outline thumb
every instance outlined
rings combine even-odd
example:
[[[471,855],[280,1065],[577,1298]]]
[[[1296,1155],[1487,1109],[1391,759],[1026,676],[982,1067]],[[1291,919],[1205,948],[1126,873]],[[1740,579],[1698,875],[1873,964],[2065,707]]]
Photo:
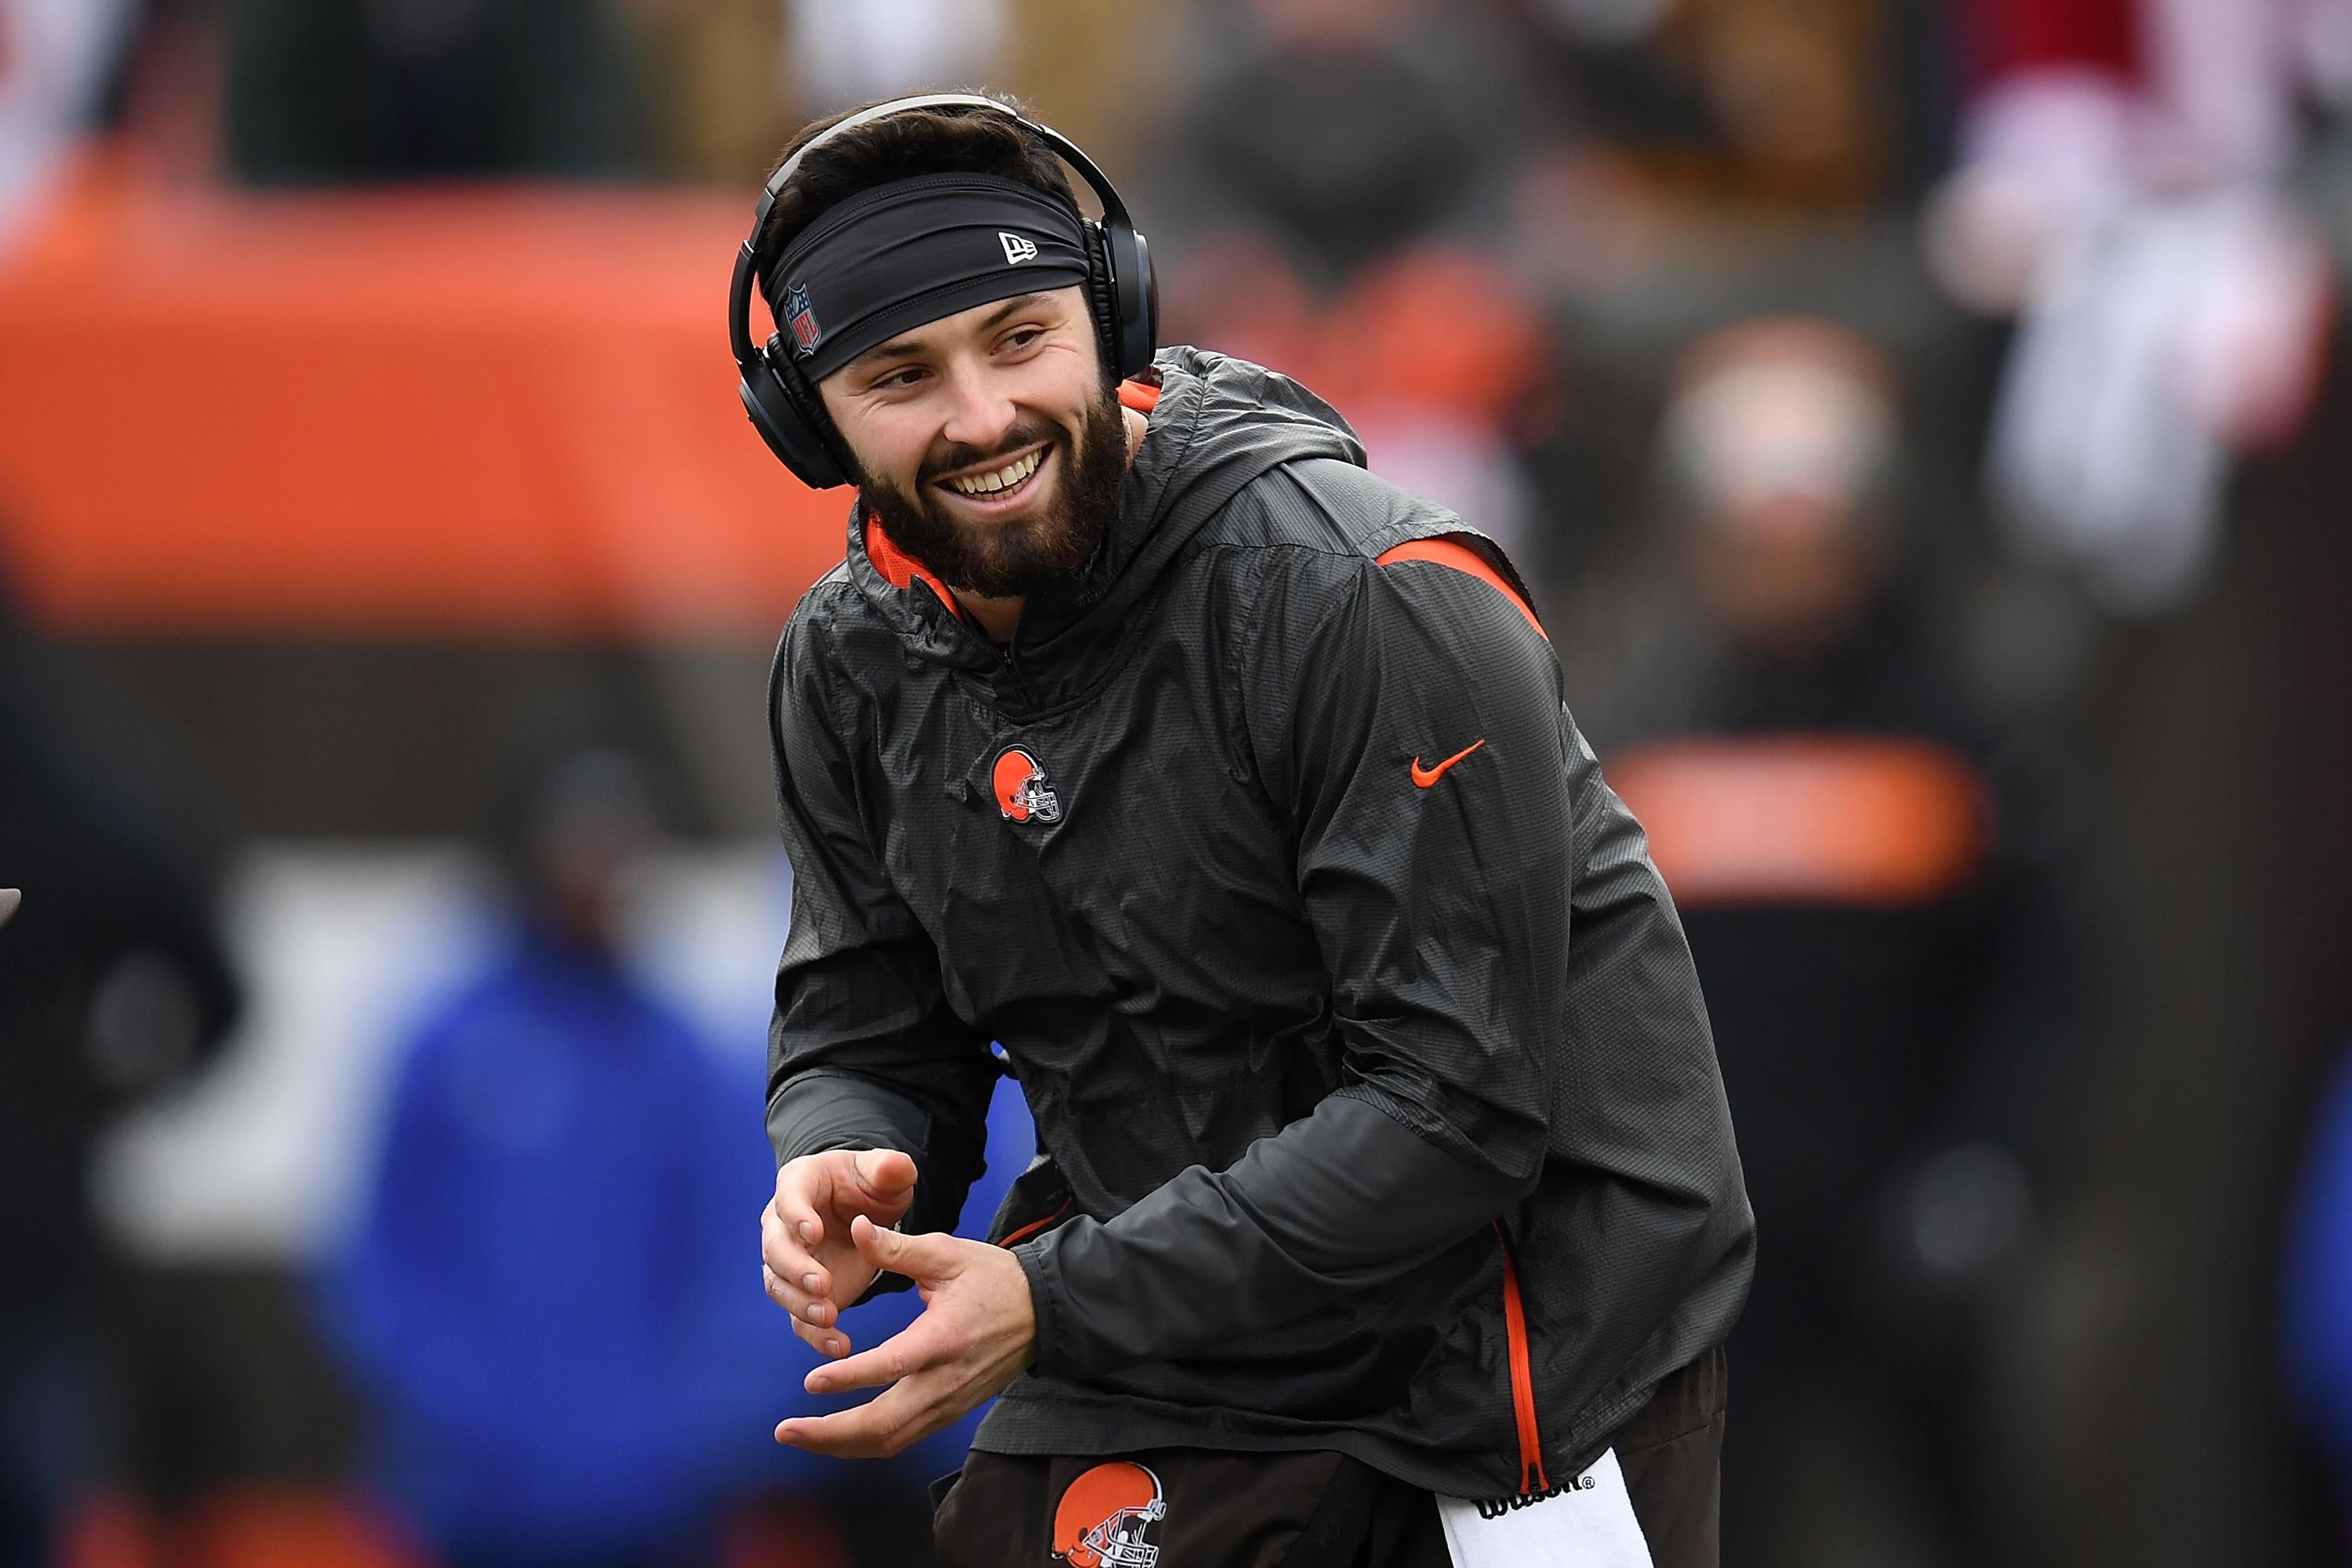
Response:
[[[856,1152],[854,1163],[858,1182],[870,1194],[879,1198],[895,1199],[908,1195],[917,1180],[917,1168],[912,1158],[901,1152],[891,1150],[869,1150]]]
[[[877,1268],[924,1280],[937,1279],[952,1270],[954,1247],[951,1237],[938,1234],[907,1235],[875,1226],[866,1216],[859,1215],[852,1222],[851,1239],[861,1257]]]

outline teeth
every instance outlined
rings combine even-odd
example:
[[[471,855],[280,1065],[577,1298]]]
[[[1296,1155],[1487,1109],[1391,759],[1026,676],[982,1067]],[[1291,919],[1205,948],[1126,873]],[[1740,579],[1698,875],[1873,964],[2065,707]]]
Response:
[[[968,495],[988,494],[1016,486],[1031,475],[1040,464],[1044,453],[1040,450],[989,474],[967,478],[952,478],[948,482],[958,490]]]

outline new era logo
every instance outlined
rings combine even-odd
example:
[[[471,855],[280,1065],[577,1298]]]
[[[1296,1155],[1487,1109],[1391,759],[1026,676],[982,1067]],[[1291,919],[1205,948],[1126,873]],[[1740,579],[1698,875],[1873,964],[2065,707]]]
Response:
[[[998,236],[1008,265],[1016,265],[1036,258],[1039,249],[1034,243],[1022,235],[1006,231],[999,231]]]

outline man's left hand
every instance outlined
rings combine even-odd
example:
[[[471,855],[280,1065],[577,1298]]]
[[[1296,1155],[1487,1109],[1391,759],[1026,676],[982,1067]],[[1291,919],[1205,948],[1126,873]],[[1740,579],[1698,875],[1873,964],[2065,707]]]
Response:
[[[916,1322],[878,1346],[810,1372],[804,1384],[813,1394],[887,1385],[884,1393],[862,1406],[818,1417],[796,1417],[779,1424],[776,1440],[839,1458],[887,1458],[950,1424],[1003,1389],[1034,1357],[1035,1314],[1021,1261],[1004,1248],[940,1234],[909,1236],[878,1228],[861,1215],[852,1224],[851,1237],[860,1255],[880,1268],[912,1278],[927,1305]]]

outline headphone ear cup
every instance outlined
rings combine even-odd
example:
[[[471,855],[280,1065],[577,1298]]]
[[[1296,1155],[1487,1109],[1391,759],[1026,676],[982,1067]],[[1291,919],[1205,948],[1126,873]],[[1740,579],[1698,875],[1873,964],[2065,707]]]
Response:
[[[1101,224],[1089,219],[1081,221],[1087,264],[1086,296],[1096,331],[1098,349],[1118,376],[1123,378],[1131,373],[1125,361],[1106,231]]]
[[[740,395],[751,423],[775,455],[796,477],[813,489],[832,489],[848,482],[830,442],[806,409],[787,372],[775,362],[776,341],[772,340],[740,384]]]
[[[1133,319],[1122,321],[1121,359],[1133,362],[1134,369],[1124,374],[1136,374],[1151,364],[1159,344],[1160,298],[1157,276],[1154,271],[1146,237],[1141,233],[1129,230],[1132,249],[1131,270],[1123,269],[1121,275],[1136,279],[1138,310]]]
[[[1122,380],[1138,375],[1150,366],[1157,345],[1158,292],[1144,237],[1124,226],[1115,228],[1089,222],[1089,295],[1105,347]]]

